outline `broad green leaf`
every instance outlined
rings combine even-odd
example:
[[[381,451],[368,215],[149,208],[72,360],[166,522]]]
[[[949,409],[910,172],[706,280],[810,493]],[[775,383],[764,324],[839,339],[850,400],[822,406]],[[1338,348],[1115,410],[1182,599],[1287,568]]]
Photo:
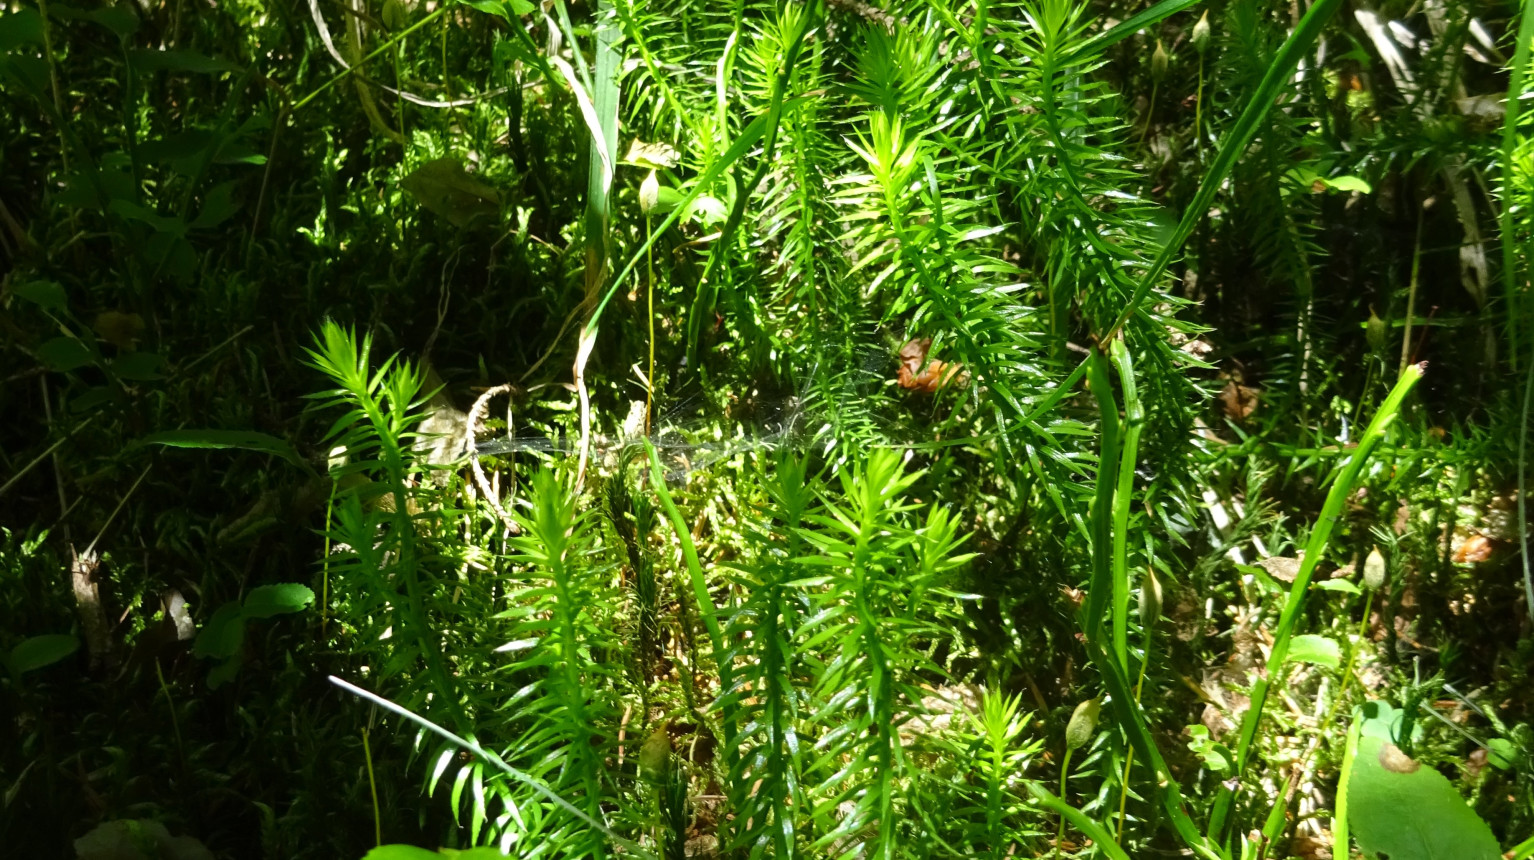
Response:
[[[1487,742],[1488,762],[1500,770],[1512,770],[1518,758],[1518,750],[1516,744],[1505,738],[1493,738]]]
[[[499,17],[510,23],[515,23],[515,18],[532,13],[537,8],[528,0],[456,0],[461,4],[469,6],[479,11]]]
[[[306,469],[307,465],[289,443],[277,437],[254,431],[228,430],[176,430],[153,433],[134,442],[134,446],[154,444],[177,448],[250,450],[272,454]]]
[[[11,50],[20,45],[30,43],[42,45],[44,41],[41,15],[35,9],[22,9],[0,17],[0,52]]]
[[[126,39],[138,31],[140,24],[140,20],[130,9],[127,4],[116,4],[83,13],[81,17],[105,27],[110,30],[121,39]]]
[[[25,92],[36,98],[48,113],[54,113],[46,96],[49,80],[49,67],[46,59],[39,56],[12,54],[0,56],[0,82],[4,82],[15,91]]]
[[[1336,669],[1340,664],[1340,647],[1335,640],[1320,635],[1306,634],[1293,637],[1291,641],[1287,657],[1288,661],[1314,664]]]
[[[1372,188],[1369,183],[1360,177],[1348,175],[1324,178],[1321,181],[1330,189],[1339,191],[1356,192],[1367,194],[1372,193]]]
[[[170,50],[164,51],[148,49],[137,49],[129,52],[129,62],[142,71],[155,71],[162,70],[179,72],[202,73],[236,72],[241,70],[239,66],[226,60],[208,57],[194,51]]]
[[[217,145],[222,136],[212,131],[193,128],[166,137],[146,141],[140,144],[138,151],[140,157],[146,161],[161,163],[200,155]]]
[[[68,304],[66,294],[62,286],[52,281],[35,281],[15,286],[12,290],[13,294],[34,303],[47,310],[54,311],[67,311]]]
[[[1221,775],[1227,775],[1234,770],[1234,758],[1230,749],[1225,745],[1213,740],[1207,727],[1199,724],[1187,728],[1190,739],[1188,743],[1189,749],[1201,758],[1209,769]]]
[[[131,381],[150,381],[160,379],[166,362],[164,356],[151,352],[133,352],[120,356],[111,362],[112,371],[122,378]]]
[[[229,658],[221,663],[210,672],[208,678],[209,689],[216,689],[228,682],[232,681],[237,674],[240,666],[240,658],[236,655]]]
[[[185,232],[185,226],[179,218],[161,215],[126,199],[113,199],[108,206],[108,210],[125,218],[145,224],[157,232],[175,236]]]
[[[82,393],[71,398],[69,403],[71,413],[80,414],[117,400],[118,390],[117,386],[100,385],[90,387]]]
[[[68,372],[94,362],[94,356],[90,349],[77,338],[61,336],[49,340],[40,345],[36,352],[37,357],[52,370],[59,372]]]
[[[468,227],[476,218],[492,219],[500,212],[500,195],[494,188],[468,175],[461,161],[454,158],[440,158],[422,165],[401,181],[402,187],[409,192],[427,209],[445,218],[456,227]]]
[[[1349,580],[1345,579],[1329,579],[1316,582],[1312,585],[1317,589],[1358,595],[1361,591],[1358,586]]]
[[[397,31],[409,26],[409,9],[399,0],[386,0],[382,8],[380,16],[386,28],[392,31]]]
[[[371,850],[364,856],[363,860],[441,860],[442,855],[426,849],[410,845],[397,844],[378,846]]]
[[[243,640],[245,617],[239,604],[230,602],[220,606],[200,631],[194,643],[193,652],[195,656],[218,659],[230,658],[238,652]]]
[[[1355,765],[1348,789],[1348,820],[1358,844],[1367,857],[1394,860],[1499,860],[1501,849],[1487,824],[1470,808],[1444,775],[1407,757],[1393,743],[1375,736],[1360,737]]]
[[[18,675],[53,664],[71,655],[79,648],[80,642],[75,636],[67,634],[46,634],[29,638],[16,645],[9,653],[6,662],[12,672]]]
[[[261,586],[253,589],[244,600],[243,613],[248,618],[261,619],[283,614],[301,611],[313,602],[315,598],[314,592],[306,586],[294,583],[283,583]]]
[[[194,229],[215,227],[222,223],[238,210],[238,206],[233,200],[234,180],[216,185],[207,193],[201,211],[189,226]]]

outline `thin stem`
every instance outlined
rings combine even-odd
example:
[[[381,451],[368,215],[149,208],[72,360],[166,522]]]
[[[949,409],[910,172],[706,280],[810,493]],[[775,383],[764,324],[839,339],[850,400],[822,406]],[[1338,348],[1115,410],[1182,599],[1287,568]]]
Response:
[[[1398,374],[1404,374],[1410,358],[1410,344],[1418,289],[1421,252],[1421,243],[1424,215],[1423,211],[1419,211],[1419,215],[1413,253],[1406,316],[1403,331],[1400,362]]]
[[[186,767],[186,759],[184,745],[180,730],[174,701],[164,677],[159,660],[155,659],[154,663],[157,678],[161,692],[166,699],[179,757],[183,771]]]
[[[415,31],[428,25],[446,13],[451,6],[446,4],[386,42],[356,63],[338,73],[327,82],[293,105],[290,113],[295,112],[303,107],[333,86],[346,78],[366,64],[388,51],[396,44]]]
[[[1196,92],[1195,111],[1195,131],[1196,149],[1199,162],[1203,161],[1203,136],[1201,120],[1202,92],[1204,81],[1204,56],[1200,51],[1199,62],[1198,79]]]
[[[647,296],[648,340],[648,371],[646,381],[646,395],[645,434],[650,434],[652,421],[655,384],[655,322],[654,299],[653,242],[653,219],[646,214]]]
[[[1118,815],[1118,824],[1116,838],[1122,843],[1126,815],[1128,782],[1132,765],[1134,761],[1134,750],[1131,746],[1127,751],[1121,782],[1121,791]],[[1153,630],[1148,628],[1145,631],[1144,654],[1141,663],[1135,689],[1135,700],[1137,704],[1141,701],[1141,695],[1147,667],[1150,660]]]
[[[1059,795],[1063,804],[1065,795],[1070,763],[1073,750],[1068,747],[1063,757],[1060,779]],[[1054,847],[1054,857],[1059,858],[1061,851],[1061,844],[1063,840],[1066,816],[1062,809],[1057,826],[1057,835]]]
[[[1406,396],[1424,373],[1424,365],[1411,365],[1401,377],[1348,458],[1338,471],[1305,549],[1304,557],[1280,615],[1264,674],[1251,690],[1249,708],[1241,724],[1232,783],[1222,788],[1213,809],[1207,833],[1209,840],[1218,843],[1223,833],[1234,798],[1234,794],[1253,750],[1271,683],[1281,678],[1290,642],[1303,609],[1314,570],[1326,553],[1335,526],[1341,519],[1349,497],[1371,453],[1383,438],[1387,427],[1395,420]]]
[[[58,122],[57,130],[60,138],[60,154],[62,167],[65,174],[69,174],[69,161],[67,137],[64,125],[66,115],[63,110],[61,91],[58,75],[56,56],[52,43],[47,0],[39,0],[39,8],[44,46],[49,65],[51,91]]]
[[[369,739],[369,729],[365,726],[362,730],[362,737],[366,768],[368,775],[375,828],[375,847],[382,845],[381,830],[381,815],[374,769],[371,755]]]
[[[1529,433],[1531,400],[1534,400],[1534,361],[1530,361],[1525,371],[1526,378],[1519,437],[1518,462],[1518,509],[1520,554],[1523,568],[1526,594],[1526,605],[1530,618],[1534,621],[1534,575],[1531,571],[1527,501],[1528,488],[1527,473],[1527,445]]]
[[[1159,81],[1153,81],[1153,85],[1152,90],[1140,141],[1141,147],[1145,146],[1154,113],[1159,86]]]

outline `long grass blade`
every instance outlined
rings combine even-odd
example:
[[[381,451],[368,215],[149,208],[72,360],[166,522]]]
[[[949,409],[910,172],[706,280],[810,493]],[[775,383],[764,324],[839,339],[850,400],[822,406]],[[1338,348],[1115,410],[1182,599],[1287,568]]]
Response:
[[[1257,681],[1250,695],[1250,706],[1243,719],[1235,755],[1235,779],[1240,779],[1251,754],[1271,684],[1280,679],[1298,618],[1304,606],[1312,576],[1317,566],[1324,557],[1336,524],[1340,520],[1348,499],[1371,453],[1383,438],[1385,431],[1397,416],[1405,397],[1422,377],[1426,366],[1419,364],[1409,367],[1396,384],[1359,440],[1356,448],[1345,462],[1333,482],[1305,549],[1304,556],[1280,615],[1265,672]],[[1210,838],[1218,840],[1234,794],[1230,787],[1223,787],[1212,814],[1209,832]]]
[[[1128,674],[1128,622],[1131,591],[1127,555],[1130,507],[1140,439],[1145,416],[1135,381],[1131,356],[1122,339],[1115,339],[1110,347],[1110,357],[1118,372],[1124,399],[1125,420],[1122,427],[1116,489],[1114,493],[1112,524],[1112,566],[1113,576],[1112,633],[1115,657]]]
[[[1280,48],[1258,88],[1225,138],[1194,196],[1185,209],[1179,224],[1141,280],[1116,322],[1099,340],[1106,342],[1132,318],[1204,216],[1224,180],[1256,135],[1265,117],[1290,79],[1301,58],[1310,48],[1341,4],[1341,0],[1318,0],[1302,18],[1293,32]]]
[[[1163,0],[1155,5],[1118,23],[1058,60],[1060,66],[1067,67],[1099,55],[1109,47],[1138,32],[1196,4],[1200,0]]]

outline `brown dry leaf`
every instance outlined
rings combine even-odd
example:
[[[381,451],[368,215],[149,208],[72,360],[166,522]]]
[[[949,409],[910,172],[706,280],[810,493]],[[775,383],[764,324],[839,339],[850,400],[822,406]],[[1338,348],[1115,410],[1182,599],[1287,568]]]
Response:
[[[1259,405],[1258,390],[1241,384],[1234,380],[1230,380],[1218,396],[1218,400],[1225,415],[1235,421],[1243,421],[1251,415]]]
[[[1493,542],[1484,535],[1472,534],[1453,552],[1452,561],[1457,564],[1469,564],[1483,562],[1490,558],[1495,548]]]
[[[931,343],[930,337],[908,341],[899,352],[901,363],[896,377],[901,388],[931,394],[952,382],[961,386],[969,384],[970,375],[960,364],[927,359]]]
[[[681,160],[680,153],[671,145],[664,143],[649,143],[636,138],[632,140],[626,153],[619,163],[643,167],[655,170],[675,167]]]
[[[1290,853],[1297,860],[1332,860],[1332,853],[1331,846],[1326,839],[1308,836],[1296,836],[1290,846]]]
[[[1258,565],[1264,569],[1273,578],[1285,583],[1294,583],[1302,562],[1299,558],[1283,557],[1269,557],[1259,561]]]

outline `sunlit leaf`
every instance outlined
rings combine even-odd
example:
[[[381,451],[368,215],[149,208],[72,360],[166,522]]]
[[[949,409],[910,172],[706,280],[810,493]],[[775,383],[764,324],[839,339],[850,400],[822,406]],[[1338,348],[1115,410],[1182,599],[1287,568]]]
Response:
[[[301,611],[315,601],[315,593],[305,585],[291,583],[258,586],[248,594],[243,603],[243,611],[246,617],[259,619],[272,617],[276,615]]]
[[[436,852],[415,846],[400,844],[378,846],[370,850],[363,856],[363,860],[441,860],[442,856]]]
[[[1471,809],[1444,775],[1407,757],[1395,744],[1377,737],[1365,736],[1360,738],[1348,794],[1348,821],[1359,846],[1368,857],[1396,860],[1498,860],[1502,852],[1488,825]]]
[[[1310,663],[1336,669],[1340,664],[1340,648],[1335,640],[1319,635],[1308,634],[1292,637],[1287,657],[1290,662]]]

